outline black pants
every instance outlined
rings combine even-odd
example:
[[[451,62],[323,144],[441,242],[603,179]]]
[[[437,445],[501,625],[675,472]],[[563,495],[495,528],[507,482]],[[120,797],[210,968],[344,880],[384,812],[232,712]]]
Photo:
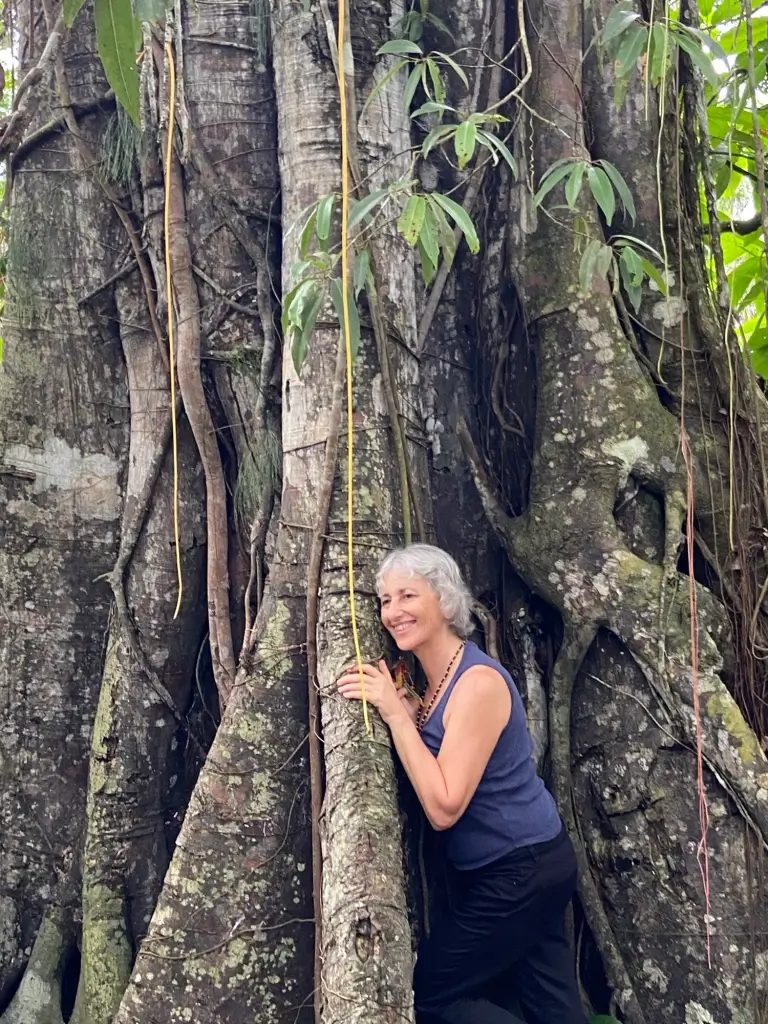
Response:
[[[460,889],[455,909],[433,927],[430,937],[421,944],[417,960],[414,985],[418,1024],[441,1021],[453,1024],[520,1024],[520,1019],[507,1008],[516,999],[528,1024],[586,1024],[576,984],[574,958],[564,931],[565,910],[575,890],[577,874],[576,856],[565,829],[554,841],[516,850],[488,866],[473,871],[458,872]]]

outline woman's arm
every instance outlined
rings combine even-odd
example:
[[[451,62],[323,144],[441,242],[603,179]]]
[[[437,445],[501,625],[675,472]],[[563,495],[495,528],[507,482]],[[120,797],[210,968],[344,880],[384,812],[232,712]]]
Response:
[[[456,685],[444,714],[445,733],[438,758],[434,756],[422,740],[388,673],[370,666],[364,666],[366,698],[376,705],[391,731],[395,747],[429,821],[436,830],[443,830],[452,826],[463,814],[477,787],[511,711],[511,696],[504,679],[494,670],[481,665],[467,670]],[[339,680],[339,688],[343,695],[352,699],[361,699],[362,691],[358,674],[350,672]]]

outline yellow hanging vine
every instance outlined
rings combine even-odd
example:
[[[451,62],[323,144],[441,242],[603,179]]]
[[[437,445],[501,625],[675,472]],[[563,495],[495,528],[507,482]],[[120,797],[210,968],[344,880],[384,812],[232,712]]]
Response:
[[[348,494],[347,517],[347,548],[351,623],[357,664],[361,682],[363,711],[366,732],[370,734],[370,725],[363,672],[356,611],[355,580],[353,554],[353,429],[352,355],[348,287],[348,215],[349,211],[348,118],[345,73],[346,0],[339,0],[337,44],[338,56],[338,80],[340,104],[341,139],[341,274],[342,314],[346,353],[347,400],[347,431],[348,439],[347,462],[347,488]]]

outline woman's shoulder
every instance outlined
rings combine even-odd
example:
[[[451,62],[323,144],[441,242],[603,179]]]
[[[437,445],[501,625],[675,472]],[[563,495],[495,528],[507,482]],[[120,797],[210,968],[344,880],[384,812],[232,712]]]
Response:
[[[472,641],[467,641],[467,656],[464,660],[463,672],[468,672],[474,668],[491,670],[501,676],[508,686],[515,687],[514,681],[510,673],[501,662],[484,651]],[[479,677],[480,673],[472,673]]]
[[[473,701],[477,700],[507,703],[514,693],[514,685],[509,674],[497,660],[489,656],[473,645],[475,649],[468,652],[469,656],[462,666],[453,690],[458,699],[457,703],[463,703],[462,694]]]

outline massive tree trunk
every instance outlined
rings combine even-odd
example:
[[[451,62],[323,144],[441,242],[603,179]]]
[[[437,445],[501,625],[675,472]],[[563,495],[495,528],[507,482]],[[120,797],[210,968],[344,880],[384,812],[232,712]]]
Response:
[[[125,262],[127,247],[117,219],[95,182],[83,170],[73,138],[58,133],[53,144],[28,153],[14,164],[9,245],[9,283],[5,335],[9,358],[0,370],[0,583],[2,598],[2,694],[0,894],[0,1000],[10,1001],[32,952],[30,981],[20,989],[10,1019],[60,1020],[60,973],[75,944],[80,894],[78,885],[90,744],[110,615],[110,589],[97,579],[113,567],[118,549],[129,434],[128,389],[113,296],[86,297]],[[79,103],[107,91],[87,25],[68,44],[79,55],[71,76],[72,100]],[[29,70],[39,58],[46,38],[40,25],[35,38],[21,37],[21,70]],[[96,147],[110,115],[108,108],[81,121],[82,136]],[[50,95],[36,107],[33,128],[50,118],[54,104]]]
[[[177,4],[165,27],[145,27],[140,131],[107,93],[87,5],[60,43],[53,8],[33,1],[16,9],[22,73],[47,55],[13,121],[6,324],[0,382],[0,593],[2,597],[0,796],[0,1020],[3,1024],[249,1022],[412,1020],[413,943],[425,925],[420,894],[439,903],[438,863],[413,853],[386,728],[336,698],[332,680],[355,655],[348,595],[345,352],[334,304],[325,300],[299,373],[279,330],[281,298],[291,292],[305,218],[324,195],[336,194],[327,250],[338,254],[341,135],[335,5],[304,2]],[[411,159],[425,134],[402,106],[406,73],[375,51],[402,30],[402,4],[348,2],[349,183],[353,196],[415,181],[463,200],[481,235],[479,258],[460,246],[453,269],[425,288],[414,252],[398,229],[396,197],[373,237],[352,235],[352,251],[369,246],[371,278],[358,295],[362,337],[353,370],[353,532],[357,625],[365,659],[388,650],[377,619],[373,574],[380,557],[407,535],[437,539],[458,558],[476,594],[479,638],[513,667],[524,691],[538,758],[576,842],[583,870],[574,921],[585,1001],[632,1024],[656,1020],[758,1024],[765,996],[762,852],[768,839],[760,647],[766,626],[758,597],[766,565],[757,539],[768,525],[757,468],[768,410],[729,332],[722,293],[710,298],[697,197],[703,146],[697,74],[681,63],[681,100],[632,80],[624,107],[615,105],[613,71],[595,42],[613,5],[607,0],[526,5],[493,0],[430,5],[421,45],[459,53],[470,84],[449,76],[449,101],[464,115],[502,103],[520,176],[478,158],[461,171],[444,155]],[[572,210],[532,204],[534,187],[556,159],[610,160],[631,186],[638,214],[632,232],[668,256],[671,295],[645,290],[636,317],[600,275],[583,287],[579,244],[609,236],[586,188]],[[166,240],[170,252],[181,399],[172,411],[167,343]],[[169,51],[179,80],[177,125],[167,179]],[[183,594],[178,616],[175,503]]]

